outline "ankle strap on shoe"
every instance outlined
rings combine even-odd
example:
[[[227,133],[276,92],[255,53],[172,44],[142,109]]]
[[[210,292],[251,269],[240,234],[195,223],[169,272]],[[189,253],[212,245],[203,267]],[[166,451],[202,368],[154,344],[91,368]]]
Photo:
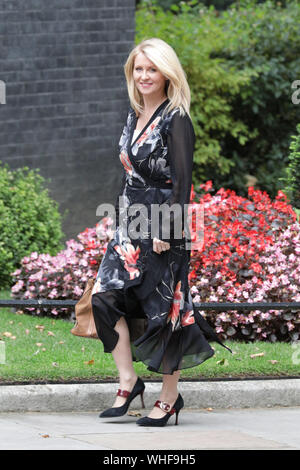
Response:
[[[175,412],[176,411],[175,408],[170,409],[172,408],[171,407],[168,403],[157,400],[154,406],[155,406],[170,414],[171,415],[173,415]]]
[[[127,398],[130,394],[130,392],[126,390],[124,390],[118,389],[117,394],[117,396],[119,396]]]

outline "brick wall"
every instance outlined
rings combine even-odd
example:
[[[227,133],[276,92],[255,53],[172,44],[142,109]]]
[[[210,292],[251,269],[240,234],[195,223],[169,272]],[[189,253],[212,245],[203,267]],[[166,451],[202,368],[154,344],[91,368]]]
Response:
[[[40,173],[46,178],[50,178],[47,184],[50,196],[60,203],[60,212],[64,214],[68,210],[63,223],[63,229],[66,235],[65,240],[74,237],[87,227],[93,227],[99,219],[96,215],[96,207],[103,202],[115,202],[120,181],[121,169],[118,154],[118,142],[125,119],[128,101],[123,65],[134,43],[135,22],[134,18],[135,0],[0,0],[0,79],[6,84],[6,104],[0,105],[0,160],[8,163],[11,169],[27,165],[31,168],[40,168]]]

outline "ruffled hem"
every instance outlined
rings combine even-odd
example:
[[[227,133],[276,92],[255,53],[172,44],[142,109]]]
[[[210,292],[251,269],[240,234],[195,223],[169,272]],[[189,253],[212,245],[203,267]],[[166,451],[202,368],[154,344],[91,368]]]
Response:
[[[198,310],[193,304],[188,284],[189,253],[174,248],[158,254],[151,250],[141,250],[136,264],[130,263],[131,255],[136,253],[136,247],[130,249],[124,267],[118,255],[118,245],[112,245],[107,253],[106,261],[118,263],[111,267],[103,265],[103,273],[107,276],[103,291],[92,296],[100,296],[94,302],[95,309],[94,313],[96,325],[99,331],[98,335],[105,345],[105,352],[111,352],[117,344],[119,336],[113,328],[120,317],[124,316],[128,324],[133,358],[137,362],[142,361],[150,371],[169,375],[178,370],[197,366],[214,355],[214,351],[208,343],[213,341],[218,343],[231,352],[233,352],[220,341],[215,331],[201,315]],[[116,272],[121,278],[116,277],[110,281],[108,275]],[[104,324],[106,325],[105,332],[101,330]],[[134,277],[130,276],[134,271]]]
[[[233,352],[220,341],[213,329],[199,313],[194,306],[194,314],[196,321],[194,324],[183,327],[176,331],[172,331],[169,323],[163,328],[159,325],[155,326],[148,323],[145,333],[131,344],[131,348],[133,356],[133,360],[137,362],[141,361],[147,366],[148,370],[158,373],[171,375],[175,371],[194,367],[199,365],[214,355],[214,349],[210,346],[209,342],[216,342],[231,352]]]

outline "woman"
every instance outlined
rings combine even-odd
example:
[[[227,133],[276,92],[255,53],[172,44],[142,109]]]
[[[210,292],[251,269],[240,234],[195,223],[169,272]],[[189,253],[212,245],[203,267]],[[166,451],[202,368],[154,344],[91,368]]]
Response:
[[[163,374],[163,383],[160,395],[149,415],[138,420],[136,424],[144,426],[164,426],[172,414],[176,413],[176,425],[178,421],[178,414],[184,403],[177,389],[181,369],[196,366],[212,356],[214,352],[207,341],[219,341],[214,331],[194,307],[188,283],[190,251],[186,246],[188,231],[184,209],[190,200],[195,133],[189,113],[190,101],[190,91],[185,74],[174,50],[162,39],[152,38],[143,41],[132,50],[124,67],[130,102],[128,117],[119,142],[121,162],[124,168],[122,188],[116,204],[117,218],[116,231],[101,262],[92,294],[92,306],[98,336],[103,343],[105,352],[111,352],[119,372],[120,386],[113,406],[100,414],[100,418],[122,416],[127,412],[130,403],[137,395],[141,395],[142,403],[145,384],[137,376],[133,367],[133,361],[143,361],[150,370]],[[162,221],[154,221],[151,211],[154,205],[167,204],[169,208],[174,204],[183,211],[162,213]],[[137,215],[129,210],[133,204],[142,204],[144,209]],[[164,232],[170,227],[170,234]],[[139,323],[144,327],[139,330]]]

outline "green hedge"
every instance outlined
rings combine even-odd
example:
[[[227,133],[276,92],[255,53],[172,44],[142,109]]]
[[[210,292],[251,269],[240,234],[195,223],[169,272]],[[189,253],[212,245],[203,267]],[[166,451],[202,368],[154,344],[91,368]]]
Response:
[[[281,187],[280,178],[284,172],[288,161],[290,139],[299,120],[299,106],[292,103],[292,95],[294,91],[291,86],[297,77],[300,69],[300,36],[299,32],[300,16],[300,4],[291,1],[286,8],[282,8],[280,3],[268,2],[255,6],[251,1],[248,7],[239,10],[227,10],[219,20],[220,26],[229,32],[228,37],[221,50],[216,51],[216,55],[226,59],[228,66],[232,65],[240,71],[250,67],[253,74],[249,83],[242,90],[241,94],[237,95],[233,105],[235,118],[243,121],[251,131],[257,130],[257,136],[246,143],[243,147],[235,140],[227,136],[224,145],[225,156],[231,156],[235,165],[227,178],[227,186],[241,188],[242,174],[249,174],[257,178],[257,185],[273,196]],[[214,179],[218,181],[216,174]]]
[[[221,148],[222,140],[228,133],[243,144],[250,136],[247,126],[240,120],[234,119],[231,103],[236,94],[241,92],[241,88],[250,81],[251,71],[243,71],[229,70],[225,68],[226,59],[210,58],[215,48],[220,48],[224,38],[224,34],[219,27],[214,14],[210,11],[197,15],[186,5],[181,5],[181,14],[175,14],[170,11],[164,11],[158,6],[151,7],[144,4],[138,11],[136,17],[136,44],[146,37],[159,37],[165,40],[175,49],[186,72],[192,95],[192,106],[191,110],[196,136],[196,144],[194,160],[196,164],[194,175],[199,182],[209,179],[206,169],[210,165],[216,165],[220,173],[224,175],[228,173],[233,164],[231,158],[227,158]]]
[[[1,289],[8,288],[12,285],[12,279],[10,274],[20,266],[20,260],[33,252],[55,254],[62,248],[60,241],[64,234],[61,229],[61,216],[57,208],[58,203],[50,199],[48,195],[48,189],[43,188],[44,178],[39,174],[39,170],[30,170],[26,167],[11,171],[8,166],[0,161],[0,281]]]
[[[201,3],[208,7],[212,5],[213,6],[217,9],[219,10],[223,10],[227,8],[233,3],[236,1],[234,0],[203,0],[200,2],[196,0],[188,1],[185,2],[188,4],[197,4]],[[155,3],[164,9],[171,9],[173,5],[177,6],[184,2],[181,0],[147,0],[147,1],[150,5],[150,3],[155,4]],[[138,6],[141,2],[142,4],[141,0],[137,0],[137,4]]]
[[[300,37],[299,33],[300,7],[296,1],[288,1],[285,9],[280,2],[257,3],[253,1],[240,2],[239,9],[234,4],[222,12],[191,2],[174,5],[172,10],[164,10],[153,2],[142,3],[136,12],[136,43],[148,37],[159,37],[167,41],[176,51],[187,74],[192,94],[192,105],[191,110],[196,136],[195,163],[193,181],[195,185],[212,178],[216,187],[230,188],[245,196],[247,185],[256,183],[256,187],[267,191],[273,198],[281,187],[279,179],[283,174],[287,163],[290,137],[296,127],[299,110],[292,102],[292,82],[297,78],[296,72],[300,67]]]
[[[300,122],[297,126],[297,135],[293,135],[290,145],[289,163],[286,172],[286,177],[281,179],[286,183],[284,190],[291,201],[292,205],[300,211]]]

